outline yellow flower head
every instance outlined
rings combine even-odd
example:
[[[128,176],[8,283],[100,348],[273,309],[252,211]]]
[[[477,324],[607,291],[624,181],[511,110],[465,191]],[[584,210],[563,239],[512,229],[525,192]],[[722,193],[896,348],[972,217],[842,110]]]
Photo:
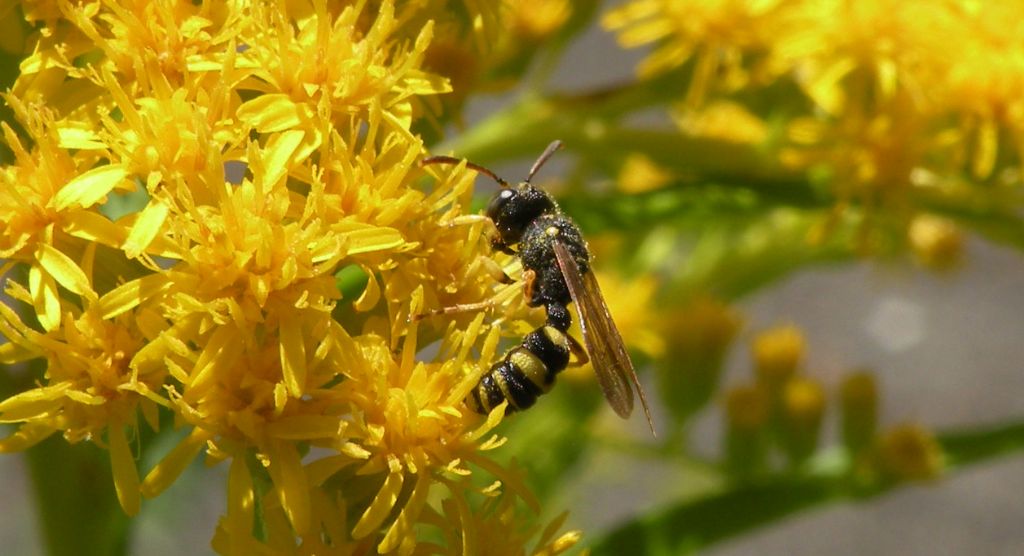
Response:
[[[693,59],[696,67],[694,78],[687,95],[687,104],[692,107],[700,104],[715,84],[715,75],[726,75],[724,82],[732,88],[747,81],[745,65],[746,57],[765,48],[771,43],[781,3],[776,0],[719,0],[696,2],[673,0],[634,0],[614,9],[606,14],[602,22],[605,27],[618,32],[618,40],[623,47],[632,48],[656,42],[657,48],[638,66],[638,73],[644,78],[675,68]]]
[[[47,366],[36,387],[0,402],[0,421],[21,424],[0,449],[23,449],[55,432],[109,446],[118,497],[129,514],[138,511],[141,496],[156,497],[202,452],[210,464],[229,459],[228,507],[212,544],[219,552],[244,554],[268,551],[322,553],[415,551],[420,524],[436,522],[440,497],[467,508],[485,496],[505,500],[486,518],[456,521],[456,547],[493,529],[494,515],[503,526],[526,521],[507,511],[519,499],[539,508],[520,476],[485,455],[504,441],[490,431],[502,420],[503,408],[479,417],[462,401],[491,363],[506,328],[502,320],[485,325],[484,314],[418,319],[432,308],[484,300],[496,294],[482,222],[459,221],[472,199],[472,174],[461,166],[432,182],[417,165],[425,150],[411,127],[425,115],[429,97],[451,90],[446,79],[423,69],[434,25],[389,1],[340,6],[318,1],[281,3],[63,3],[48,22],[8,99],[30,140],[4,125],[4,137],[16,160],[0,170],[5,291],[10,300],[0,304],[0,328],[8,341],[0,350],[3,363],[43,358]],[[141,418],[155,430],[160,412],[173,414],[176,425],[190,428],[185,438],[140,479],[131,445]],[[538,553],[556,554],[575,542],[573,535],[554,539],[554,529],[543,533]],[[336,275],[354,271],[366,278],[361,290],[339,290]],[[511,286],[496,288],[515,312],[526,312]],[[481,471],[493,482],[488,488],[468,477]],[[17,311],[30,306],[39,325]],[[436,355],[424,356],[424,347],[437,343]]]

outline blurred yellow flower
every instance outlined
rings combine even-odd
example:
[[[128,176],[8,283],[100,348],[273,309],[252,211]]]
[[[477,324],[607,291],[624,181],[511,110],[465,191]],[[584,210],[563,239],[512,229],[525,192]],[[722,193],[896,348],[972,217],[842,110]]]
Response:
[[[503,8],[509,12],[508,18],[513,28],[516,39],[526,41],[542,39],[560,28],[569,18],[572,13],[572,3],[565,0],[522,0],[515,2],[507,2],[502,4]]]
[[[804,359],[806,348],[806,342],[802,332],[799,328],[793,325],[781,325],[759,333],[753,343],[752,349],[758,380],[773,388],[778,388],[785,384],[798,370]]]
[[[659,189],[668,184],[673,177],[670,172],[660,167],[648,157],[640,153],[629,153],[622,165],[617,180],[618,187],[623,193],[632,194],[639,194]]]
[[[782,392],[780,412],[781,418],[781,445],[791,462],[799,463],[811,456],[817,447],[826,404],[824,388],[814,379],[807,377],[796,377],[787,382]]]
[[[704,106],[693,108],[681,106],[673,112],[674,119],[680,130],[689,135],[735,143],[755,145],[761,145],[768,137],[768,126],[764,121],[738,103],[726,101],[713,101]]]
[[[911,248],[918,262],[925,267],[940,270],[953,268],[962,260],[964,238],[958,226],[950,220],[938,216],[927,214],[921,214],[912,219],[909,226],[908,233]]]
[[[894,212],[901,231],[910,226],[902,207],[912,195],[963,194],[962,180],[1018,182],[1024,154],[1024,25],[1019,23],[1020,2],[981,3],[970,0],[888,2],[828,0],[717,0],[703,3],[683,0],[633,0],[606,12],[603,21],[625,47],[653,44],[653,51],[638,67],[642,79],[679,67],[688,81],[675,104],[675,120],[686,133],[698,133],[706,127],[738,135],[767,148],[789,169],[807,173],[815,184],[828,186],[838,213],[853,208],[868,226]],[[774,99],[766,106],[744,105],[737,110],[723,111],[710,108],[763,97]],[[925,172],[935,176],[928,191],[916,177]],[[769,124],[782,131],[777,142],[760,143],[777,135],[766,133]],[[815,235],[832,230],[837,213]]]
[[[903,424],[895,426],[881,434],[876,446],[879,468],[890,478],[898,480],[929,480],[937,478],[941,473],[944,465],[941,448],[931,431],[917,424]]]
[[[620,44],[626,49],[656,42],[657,48],[637,67],[641,77],[647,77],[682,65],[692,60],[694,65],[694,76],[687,95],[687,106],[701,105],[713,86],[724,85],[735,88],[749,79],[746,68],[751,54],[767,48],[774,41],[775,19],[782,3],[777,0],[718,0],[695,2],[680,0],[633,0],[606,13],[602,22],[607,29],[617,31]],[[717,76],[726,76],[717,83]]]

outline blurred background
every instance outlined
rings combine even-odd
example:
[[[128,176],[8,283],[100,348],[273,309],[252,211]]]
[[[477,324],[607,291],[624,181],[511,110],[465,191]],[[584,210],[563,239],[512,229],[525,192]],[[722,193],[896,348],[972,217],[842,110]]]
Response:
[[[911,420],[939,430],[1010,421],[1024,415],[1024,342],[1024,262],[1019,252],[965,233],[962,265],[950,272],[927,272],[904,258],[808,266],[736,302],[744,322],[725,361],[724,386],[742,382],[750,374],[751,346],[758,332],[783,324],[797,325],[807,339],[806,372],[820,381],[831,395],[850,369],[867,368],[875,372],[880,392],[879,419],[882,425]],[[901,488],[863,502],[820,506],[707,549],[706,554],[966,554],[1024,554],[1024,496],[1024,458],[1012,456],[951,474],[934,482]],[[585,532],[606,530],[635,516],[697,494],[706,486],[702,474],[679,464],[631,457],[627,450],[606,446],[588,454],[548,507],[570,509],[569,525]],[[133,542],[136,555],[210,554],[209,541],[224,504],[224,469],[195,465],[162,496],[145,503]],[[636,65],[650,53],[646,48],[623,50],[610,32],[593,25],[572,44],[547,81],[563,93],[590,91],[634,79]],[[22,454],[0,456],[0,490],[4,519],[0,521],[0,542],[6,555],[42,554]],[[723,435],[722,411],[702,411],[688,426],[693,453],[716,458]],[[467,129],[516,100],[523,88],[470,98],[465,115]],[[517,162],[504,161],[492,168],[511,181],[524,176],[533,160],[531,155]],[[542,173],[541,182],[569,167],[572,154],[558,155]],[[654,126],[672,127],[659,111],[634,115],[635,121]],[[836,415],[830,413],[824,418],[823,444],[837,442]],[[645,425],[636,415],[628,424],[630,435],[643,438]],[[656,420],[666,417],[663,405],[655,401]],[[460,130],[452,128],[449,136],[457,139]]]

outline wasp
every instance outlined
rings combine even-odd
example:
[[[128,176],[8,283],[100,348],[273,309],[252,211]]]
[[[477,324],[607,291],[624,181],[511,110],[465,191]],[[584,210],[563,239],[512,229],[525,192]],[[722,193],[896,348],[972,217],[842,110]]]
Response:
[[[563,144],[554,140],[532,166],[525,181],[513,186],[487,168],[467,161],[466,166],[493,179],[501,188],[489,203],[485,213],[497,231],[491,242],[494,249],[520,257],[523,269],[524,292],[528,306],[545,308],[547,322],[530,333],[487,371],[465,401],[476,412],[486,414],[504,401],[508,401],[507,412],[528,409],[553,386],[556,376],[569,365],[571,355],[576,356],[576,365],[591,361],[606,401],[620,417],[629,418],[634,406],[634,387],[638,394],[652,433],[654,428],[646,398],[620,334],[611,316],[591,267],[588,247],[577,224],[562,211],[551,194],[531,183],[535,174]],[[572,303],[582,334],[585,349],[568,333],[572,318],[567,307]],[[463,163],[460,159],[448,156],[432,156],[422,160],[421,165]],[[456,311],[484,306],[487,302],[452,308]]]

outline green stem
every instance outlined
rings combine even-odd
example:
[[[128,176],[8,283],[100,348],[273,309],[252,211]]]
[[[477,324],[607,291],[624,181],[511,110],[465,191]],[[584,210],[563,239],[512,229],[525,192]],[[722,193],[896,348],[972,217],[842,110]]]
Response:
[[[30,449],[26,454],[34,489],[41,528],[49,556],[114,556],[127,554],[129,547],[130,520],[121,509],[114,490],[109,453],[89,442],[70,444],[59,435],[54,435]]]
[[[849,482],[848,465],[830,466],[809,474],[772,477],[753,483],[736,484],[706,497],[671,507],[659,513],[653,513],[619,527],[595,543],[592,554],[655,553],[682,554],[704,548],[724,539],[734,537],[764,526],[805,509],[839,501],[874,497],[891,491],[908,483],[882,484],[872,488],[856,487]],[[1024,451],[1024,421],[987,428],[939,435],[939,440],[950,472],[987,462],[995,458]]]

